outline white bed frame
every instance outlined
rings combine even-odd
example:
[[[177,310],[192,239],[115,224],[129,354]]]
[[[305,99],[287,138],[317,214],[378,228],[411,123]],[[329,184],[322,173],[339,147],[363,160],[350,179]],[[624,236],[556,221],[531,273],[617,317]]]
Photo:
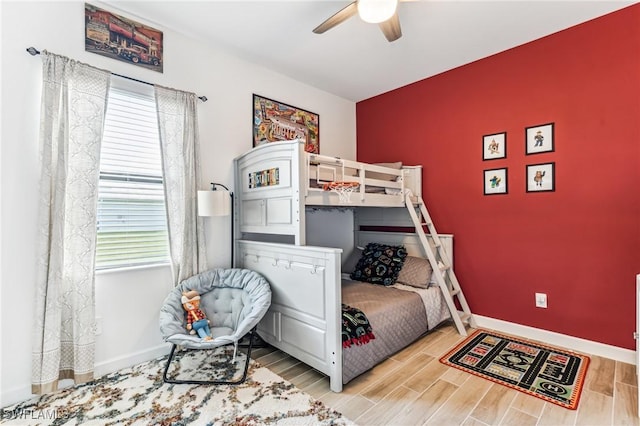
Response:
[[[405,194],[421,195],[422,166],[413,166],[396,169],[314,154],[306,153],[302,141],[289,141],[266,144],[255,148],[235,159],[236,234],[241,236],[237,243],[235,266],[254,270],[262,274],[270,282],[272,291],[272,305],[258,327],[261,337],[268,343],[329,376],[331,390],[339,393],[342,389],[341,282],[342,248],[306,246],[306,206],[369,207],[358,210],[357,221],[360,225],[412,226],[405,205]],[[354,231],[354,245],[363,247],[370,242],[402,244],[406,247],[409,255],[423,257],[425,253],[416,234]],[[318,188],[318,184],[330,181],[354,181],[360,184],[359,191],[352,194],[350,203],[341,203],[337,194]],[[452,259],[453,253],[451,235],[440,235],[441,242]],[[377,188],[379,192],[371,193],[371,188]]]
[[[305,206],[366,207],[405,207],[405,193],[421,196],[422,166],[408,166],[397,169],[304,152],[304,143],[299,140],[264,144],[253,149],[235,159],[235,189],[238,209],[237,224],[238,235],[255,234],[269,234],[293,237],[293,244],[305,245]],[[341,203],[337,193],[325,190],[316,186],[330,181],[351,181],[360,183],[358,191],[352,194],[348,203]],[[383,193],[368,192],[375,187]],[[387,179],[378,179],[382,172]]]

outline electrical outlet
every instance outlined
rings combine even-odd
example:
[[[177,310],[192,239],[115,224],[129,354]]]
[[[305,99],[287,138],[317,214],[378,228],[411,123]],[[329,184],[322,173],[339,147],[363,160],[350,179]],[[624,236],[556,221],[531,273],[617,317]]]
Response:
[[[535,303],[536,307],[543,308],[547,308],[547,294],[545,293],[535,293]]]

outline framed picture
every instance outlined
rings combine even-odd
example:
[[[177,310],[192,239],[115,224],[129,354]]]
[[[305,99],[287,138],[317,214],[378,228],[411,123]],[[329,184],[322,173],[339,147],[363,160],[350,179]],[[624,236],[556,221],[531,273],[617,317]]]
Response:
[[[163,32],[132,20],[89,4],[85,2],[85,50],[97,54],[133,64],[162,73],[163,69]]]
[[[554,151],[554,122],[545,124],[528,127],[525,130],[526,149],[525,151],[526,155],[535,154]]]
[[[549,162],[551,163],[546,163],[527,165],[526,168],[526,192],[536,192],[555,191],[555,162]]]
[[[312,153],[319,154],[319,115],[311,112],[254,94],[253,99],[253,147],[273,142],[298,139],[305,142],[305,151]]]
[[[499,168],[497,169],[491,169],[483,171],[484,177],[484,195],[506,194],[508,193],[507,182],[507,168]]]
[[[490,160],[497,159],[506,158],[506,132],[502,132],[483,136],[483,141],[482,156],[483,160]]]

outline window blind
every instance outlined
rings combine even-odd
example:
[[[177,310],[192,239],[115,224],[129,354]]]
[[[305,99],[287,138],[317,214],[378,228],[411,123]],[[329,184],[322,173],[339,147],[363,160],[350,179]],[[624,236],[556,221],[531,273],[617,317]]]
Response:
[[[101,151],[97,225],[96,269],[101,269],[164,263],[169,261],[168,237],[159,139],[155,101],[152,88],[139,88],[135,91],[126,90],[113,83],[110,89]]]

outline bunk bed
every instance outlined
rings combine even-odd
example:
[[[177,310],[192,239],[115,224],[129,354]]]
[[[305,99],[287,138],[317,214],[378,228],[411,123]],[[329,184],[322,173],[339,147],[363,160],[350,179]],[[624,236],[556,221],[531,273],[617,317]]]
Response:
[[[237,225],[242,234],[270,234],[290,237],[295,245],[305,245],[305,206],[364,207],[405,207],[405,194],[421,195],[422,166],[401,166],[399,162],[389,166],[364,163],[304,152],[304,143],[296,141],[287,141],[260,145],[235,159],[235,170],[236,194],[239,211]],[[350,196],[350,202],[344,203],[336,192],[324,190],[324,184],[337,181],[357,182],[360,188]]]
[[[306,222],[309,209],[323,207],[356,208],[370,212],[361,216],[364,221],[385,223],[385,212],[403,210],[388,207],[404,208],[407,194],[421,196],[421,166],[408,167],[370,164],[307,153],[301,141],[266,143],[235,159],[236,199],[236,233],[241,236],[237,242],[236,266],[256,270],[266,277],[272,287],[272,305],[258,327],[259,334],[265,341],[329,376],[331,391],[340,392],[343,385],[412,342],[450,316],[438,285],[420,289],[397,284],[390,287],[352,281],[349,275],[359,255],[357,249],[343,260],[341,248],[306,245]],[[361,309],[371,324],[375,338],[368,343],[342,348],[342,304]],[[355,247],[365,247],[370,243],[405,246],[408,256],[417,259],[424,257],[422,245],[415,234],[403,233],[360,231],[356,225],[353,239]],[[346,203],[334,192],[325,190],[325,183],[336,181],[357,182],[357,189]],[[440,235],[440,242],[452,259],[452,235]]]

